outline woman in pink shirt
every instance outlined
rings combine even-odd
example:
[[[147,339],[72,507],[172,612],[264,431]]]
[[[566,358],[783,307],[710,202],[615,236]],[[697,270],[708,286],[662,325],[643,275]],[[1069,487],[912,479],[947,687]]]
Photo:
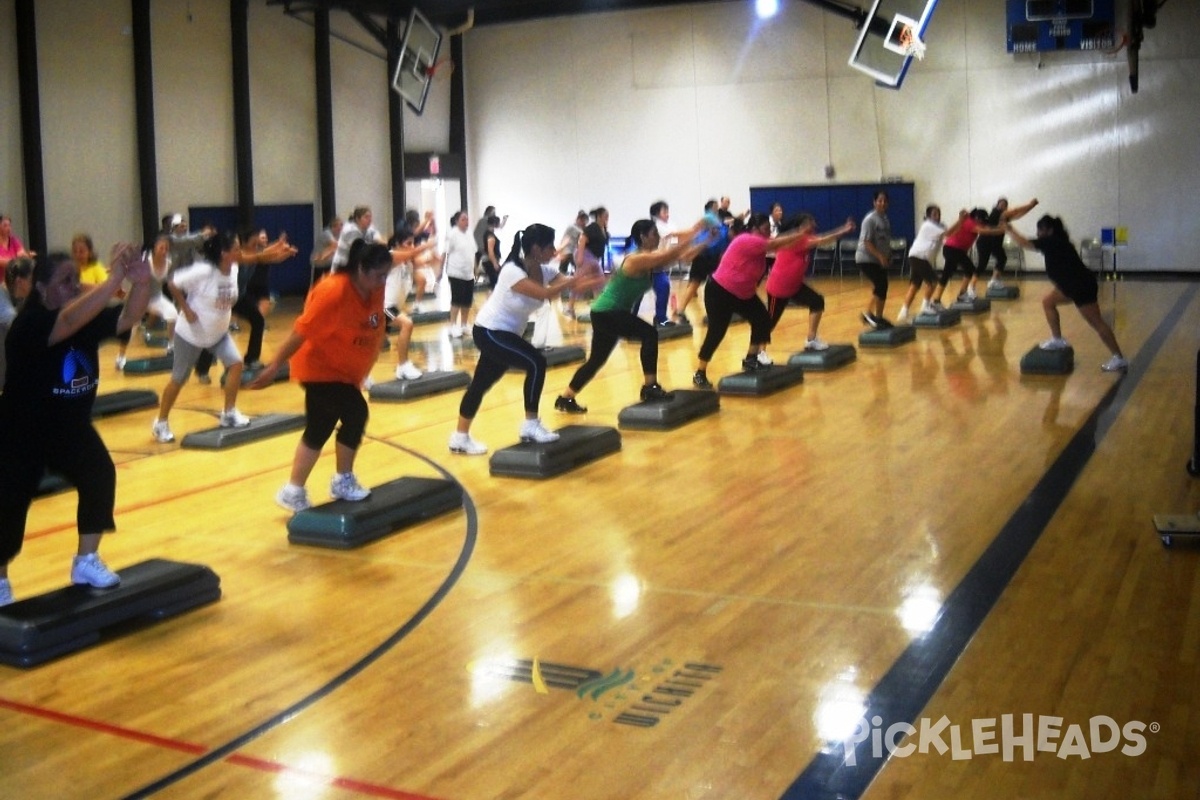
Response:
[[[703,390],[713,388],[707,377],[708,364],[724,337],[735,313],[747,319],[751,325],[750,344],[742,365],[746,372],[768,366],[759,361],[758,354],[770,340],[771,318],[756,289],[765,272],[767,254],[797,243],[805,233],[801,231],[770,238],[771,219],[765,214],[756,213],[750,216],[744,233],[733,238],[705,287],[705,304],[708,311],[708,329],[699,353],[698,365],[692,383]]]
[[[958,295],[959,299],[973,300],[976,296],[973,287],[976,270],[969,253],[979,235],[1004,235],[1005,227],[990,227],[986,225],[987,213],[983,208],[976,208],[969,212],[964,209],[960,211],[959,218],[946,232],[943,247],[943,268],[933,295],[932,305],[935,310],[942,310],[941,298],[948,282],[958,268],[962,269],[964,276]]]

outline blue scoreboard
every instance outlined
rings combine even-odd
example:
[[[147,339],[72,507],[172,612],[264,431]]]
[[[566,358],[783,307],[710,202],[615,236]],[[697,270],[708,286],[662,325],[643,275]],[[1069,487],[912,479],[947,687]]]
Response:
[[[1114,0],[1007,0],[1007,50],[1011,53],[1022,53],[1111,49],[1116,46]]]

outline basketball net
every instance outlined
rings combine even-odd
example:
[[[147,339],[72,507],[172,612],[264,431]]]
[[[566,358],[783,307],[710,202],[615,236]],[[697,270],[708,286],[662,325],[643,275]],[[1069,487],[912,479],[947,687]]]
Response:
[[[901,30],[899,38],[899,43],[902,54],[906,56],[912,56],[919,60],[923,60],[926,48],[925,45],[911,26],[905,25]]]

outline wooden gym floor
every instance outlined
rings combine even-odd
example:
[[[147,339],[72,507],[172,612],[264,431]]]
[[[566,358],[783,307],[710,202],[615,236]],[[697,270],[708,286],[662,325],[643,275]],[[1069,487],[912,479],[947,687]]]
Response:
[[[1074,309],[1063,308],[1064,333],[1076,347],[1076,372],[1066,377],[1022,378],[1019,357],[1047,334],[1038,299],[1048,283],[1025,279],[1021,298],[890,351],[859,350],[857,362],[767,398],[722,398],[720,413],[670,432],[624,432],[621,452],[547,482],[489,477],[488,460],[447,453],[460,392],[396,404],[375,404],[356,472],[367,486],[408,475],[452,477],[464,486],[465,508],[352,551],[290,546],[273,494],[286,479],[298,432],[215,453],[153,443],[149,410],[97,422],[118,464],[118,530],[102,547],[114,569],[154,557],[207,564],[222,578],[221,601],[29,670],[0,667],[0,766],[6,798],[60,798],[591,799],[963,798],[1182,797],[1200,793],[1200,701],[1200,547],[1183,541],[1164,549],[1153,529],[1152,515],[1200,511],[1200,484],[1184,470],[1192,452],[1200,283],[1144,280],[1102,285],[1102,306],[1133,365],[1124,378],[1097,369],[1108,354]],[[19,599],[64,585],[74,544],[74,493],[35,502],[24,551],[10,570]],[[623,344],[580,399],[591,412],[565,419],[552,408],[574,367],[552,368],[541,407],[548,426],[613,425],[640,385],[636,345]],[[854,277],[817,280],[829,303],[821,333],[830,342],[854,342],[868,285]],[[487,397],[473,433],[495,451],[516,441],[521,378],[508,376]],[[448,338],[445,324],[417,326],[415,353],[420,367],[473,369],[474,348]],[[170,420],[177,436],[214,425],[221,389],[188,383]],[[669,388],[688,388],[702,327],[693,336],[663,343],[660,379]],[[238,398],[246,414],[302,410],[301,390],[285,383]],[[808,312],[790,309],[770,350],[778,361],[802,347]],[[749,328],[735,324],[709,370],[713,380],[737,370]],[[929,732],[886,761],[870,749],[896,722]],[[102,390],[164,387],[167,376],[120,375],[106,346]],[[296,303],[268,317],[267,357],[288,332]],[[333,465],[330,445],[309,485],[321,502]],[[587,326],[563,320],[567,342],[586,343]],[[389,379],[395,358],[385,353],[373,377]],[[894,314],[905,286],[894,280],[887,312]]]

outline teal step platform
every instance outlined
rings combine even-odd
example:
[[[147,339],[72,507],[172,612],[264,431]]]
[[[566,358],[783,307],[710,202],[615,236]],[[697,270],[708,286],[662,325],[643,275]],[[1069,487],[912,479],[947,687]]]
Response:
[[[173,353],[168,353],[163,355],[137,359],[128,359],[123,370],[127,374],[152,374],[170,371],[173,366]]]
[[[646,430],[671,430],[692,421],[719,412],[719,395],[713,391],[675,390],[670,401],[642,402],[626,407],[619,413],[618,424],[621,429]]]
[[[30,667],[95,644],[105,638],[128,631],[138,623],[152,623],[217,600],[221,595],[219,578],[209,567],[153,558],[118,571],[122,581],[117,587],[102,589],[80,586],[70,586],[13,603],[0,609],[0,662],[16,667]]]
[[[744,396],[764,396],[803,382],[804,371],[801,367],[789,364],[783,365],[777,364],[726,376],[718,380],[717,389],[721,394]]]
[[[192,449],[223,449],[244,444],[288,432],[303,429],[305,424],[305,417],[301,414],[289,414],[274,413],[251,417],[250,425],[239,428],[229,428],[217,427],[186,434],[181,442],[181,447]]]
[[[159,403],[159,396],[152,390],[121,390],[96,396],[92,409],[92,418],[96,419],[136,410],[157,407]]]
[[[620,433],[613,427],[570,425],[559,429],[560,439],[554,442],[544,443],[523,442],[500,450],[493,454],[489,461],[490,473],[495,476],[535,478],[549,478],[564,473],[619,450],[621,446]]]
[[[454,390],[467,386],[470,382],[470,375],[462,371],[444,371],[442,372],[426,372],[420,378],[413,380],[392,380],[374,384],[369,391],[369,396],[372,401],[403,401]]]
[[[296,513],[287,524],[289,543],[343,549],[358,547],[418,523],[463,507],[462,487],[452,481],[441,479],[404,477],[373,488],[370,496],[361,502],[337,500]]]
[[[692,335],[693,329],[690,323],[676,323],[675,325],[667,326],[655,326],[660,341],[678,338],[689,337]]]
[[[265,367],[263,366],[252,368],[244,368],[241,377],[240,385],[244,386],[253,381]],[[285,362],[277,372],[272,383],[287,382],[290,378],[290,364]],[[220,386],[226,385],[228,372],[224,371],[220,379]]]
[[[961,320],[961,312],[954,307],[931,313],[921,313],[913,318],[913,327],[924,328],[944,328],[959,324]]]
[[[793,354],[788,360],[788,364],[798,366],[807,371],[831,371],[856,361],[857,351],[853,345],[847,344],[830,344],[828,349],[819,351],[813,350],[806,350]]]
[[[1014,300],[1020,298],[1020,287],[1013,285],[1005,285],[1007,286],[993,287],[988,288],[986,292],[986,298],[994,300]]]
[[[977,297],[972,300],[963,299],[955,301],[950,307],[951,310],[955,310],[965,315],[981,314],[990,311],[991,307],[991,302],[985,297]]]
[[[586,358],[586,352],[583,347],[574,345],[544,348],[540,351],[545,358],[548,366],[553,367],[573,363],[583,362]],[[518,372],[521,370],[510,369],[509,372]]]
[[[867,330],[859,334],[858,345],[863,348],[886,348],[895,347],[916,340],[916,328],[912,326],[896,326],[891,328]]]
[[[410,313],[409,315],[415,325],[426,324],[440,322],[445,322],[449,320],[450,314],[448,310],[441,311],[435,310],[433,311],[425,311],[414,313]]]
[[[1074,350],[1070,347],[1058,350],[1045,350],[1035,345],[1030,351],[1023,356],[1020,362],[1020,370],[1023,375],[1059,375],[1072,373],[1074,366]]]

